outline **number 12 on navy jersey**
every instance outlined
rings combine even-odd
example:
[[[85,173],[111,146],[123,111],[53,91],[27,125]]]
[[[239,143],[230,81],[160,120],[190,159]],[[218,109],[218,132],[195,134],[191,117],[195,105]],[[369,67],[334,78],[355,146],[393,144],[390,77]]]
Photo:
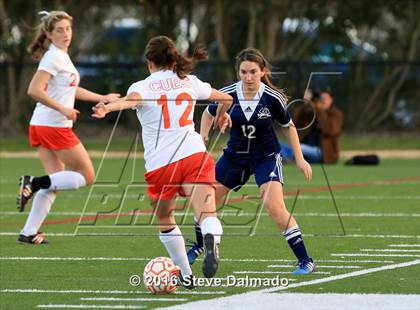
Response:
[[[252,125],[243,125],[241,126],[244,136],[248,138],[248,139],[252,139],[257,138],[254,136],[255,130],[256,132],[256,127]]]

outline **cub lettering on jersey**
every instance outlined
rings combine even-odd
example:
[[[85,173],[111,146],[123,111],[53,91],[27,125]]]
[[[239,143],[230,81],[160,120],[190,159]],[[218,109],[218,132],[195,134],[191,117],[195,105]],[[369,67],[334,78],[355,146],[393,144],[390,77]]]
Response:
[[[189,75],[184,79],[180,79],[172,70],[163,70],[153,73],[144,80],[132,84],[126,93],[129,94],[135,92],[139,93],[143,99],[140,105],[136,108],[137,116],[142,127],[142,135],[144,146],[144,156],[147,172],[152,171],[189,156],[206,150],[204,143],[200,135],[195,131],[193,119],[194,109],[196,101],[209,98],[211,93],[211,87],[208,83],[204,83],[193,75]]]
[[[191,83],[187,77],[181,80],[178,76],[177,76],[169,78],[160,80],[155,80],[151,82],[150,82],[149,86],[152,91],[166,91],[179,89],[184,88],[191,88]]]

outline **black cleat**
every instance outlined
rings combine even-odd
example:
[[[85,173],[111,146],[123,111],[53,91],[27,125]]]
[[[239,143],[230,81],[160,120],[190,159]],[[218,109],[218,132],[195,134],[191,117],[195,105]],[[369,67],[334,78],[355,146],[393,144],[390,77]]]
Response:
[[[41,244],[47,244],[48,242],[45,238],[42,232],[38,232],[38,233],[33,235],[27,236],[20,234],[18,238],[18,241],[23,243],[36,244],[36,245]]]
[[[187,289],[191,290],[195,288],[195,279],[194,275],[191,274],[184,277],[181,274],[178,278],[178,282],[180,286],[182,286]]]
[[[19,212],[23,212],[26,204],[32,198],[33,194],[32,183],[31,184],[33,177],[31,176],[25,175],[20,177],[20,190],[17,199],[17,207],[19,211]]]
[[[203,239],[204,241],[204,258],[202,267],[203,275],[207,278],[211,278],[216,274],[218,267],[219,259],[218,246],[214,241],[214,236],[211,234],[206,234]]]

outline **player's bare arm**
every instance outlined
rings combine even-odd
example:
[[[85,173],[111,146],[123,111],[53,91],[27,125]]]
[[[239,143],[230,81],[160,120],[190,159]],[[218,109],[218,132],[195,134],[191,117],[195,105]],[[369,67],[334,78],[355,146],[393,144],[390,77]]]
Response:
[[[76,99],[84,101],[94,102],[98,102],[103,101],[110,102],[118,99],[122,96],[121,95],[117,93],[110,93],[106,95],[103,95],[93,92],[81,87],[77,87],[76,92]]]
[[[220,117],[223,115],[228,111],[232,104],[233,100],[232,96],[223,92],[219,91],[215,89],[212,89],[211,96],[210,94],[209,100],[218,102],[218,105],[215,119],[214,126],[219,126],[219,128],[222,128],[224,120]]]
[[[77,114],[80,113],[77,109],[69,108],[64,106],[49,96],[47,91],[48,83],[51,78],[51,74],[43,70],[38,70],[33,77],[27,90],[27,94],[35,100],[40,102],[45,105],[63,114],[68,119],[74,121],[77,119]]]
[[[214,119],[214,118],[206,109],[203,113],[202,115],[200,129],[200,134],[205,142],[209,141],[208,140],[209,133],[211,129]],[[231,128],[232,126],[232,121],[230,115],[226,112],[221,118],[221,122],[222,124],[220,128],[219,128],[221,133],[224,134],[227,128]]]
[[[114,111],[118,111],[122,110],[131,109],[141,103],[142,97],[139,93],[135,92],[129,93],[129,95],[118,100],[113,101],[107,104],[103,101],[101,101],[96,105],[92,108],[93,112],[92,117],[99,118],[103,118],[109,113]]]
[[[282,131],[288,140],[291,147],[292,147],[298,169],[304,174],[307,181],[310,182],[312,178],[312,169],[310,165],[304,158],[302,153],[298,136],[296,129],[293,123],[292,123],[287,127],[282,127]]]

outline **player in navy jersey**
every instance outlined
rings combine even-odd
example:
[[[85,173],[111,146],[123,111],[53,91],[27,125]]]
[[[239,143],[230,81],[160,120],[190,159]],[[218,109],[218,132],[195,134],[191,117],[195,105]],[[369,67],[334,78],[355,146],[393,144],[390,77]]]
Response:
[[[286,108],[287,99],[283,93],[275,88],[270,79],[270,65],[265,59],[261,52],[253,48],[247,48],[239,53],[236,59],[236,69],[240,81],[220,90],[233,97],[233,104],[225,116],[226,122],[231,128],[229,141],[216,165],[216,200],[219,206],[225,196],[230,190],[238,191],[249,179],[253,174],[259,188],[263,203],[268,213],[283,233],[298,261],[298,267],[292,273],[297,274],[308,274],[316,270],[312,259],[307,253],[300,230],[294,218],[286,208],[283,196],[283,187],[282,166],[279,142],[273,127],[274,123],[278,122],[282,127],[282,131],[287,137],[295,155],[297,167],[303,172],[307,181],[312,180],[312,168],[303,158],[296,129]],[[216,115],[217,103],[211,103],[203,113],[200,133],[205,141],[208,140],[208,134]],[[191,265],[197,257],[203,250],[200,227],[196,224],[195,228],[197,240],[187,253]]]

